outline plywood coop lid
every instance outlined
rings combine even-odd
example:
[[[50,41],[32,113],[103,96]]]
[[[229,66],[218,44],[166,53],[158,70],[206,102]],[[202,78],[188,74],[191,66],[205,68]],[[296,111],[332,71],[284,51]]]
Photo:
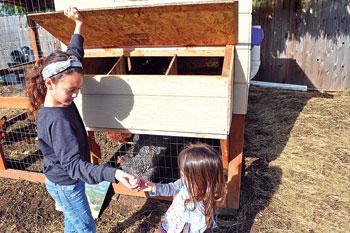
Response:
[[[237,38],[238,1],[216,0],[214,1],[199,1],[195,2],[191,1],[187,4],[172,3],[152,5],[146,3],[143,5],[137,5],[117,6],[114,8],[95,10],[82,10],[84,21],[83,35],[85,38],[84,48],[105,48],[133,46],[138,47],[173,46],[209,46],[228,45],[236,44]],[[28,16],[34,20],[62,42],[68,44],[72,33],[74,30],[74,23],[65,17],[62,12],[32,14]]]

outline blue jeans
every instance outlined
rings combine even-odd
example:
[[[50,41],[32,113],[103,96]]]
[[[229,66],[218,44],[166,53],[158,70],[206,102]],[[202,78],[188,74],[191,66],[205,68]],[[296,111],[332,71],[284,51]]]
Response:
[[[56,205],[56,209],[63,211],[64,217],[64,232],[67,233],[75,232],[76,233],[96,233],[96,228],[94,220],[91,214],[90,208],[85,193],[85,182],[80,181],[75,184],[71,185],[59,185],[52,182],[46,178],[45,181],[45,185],[47,190],[50,195],[54,200]]]

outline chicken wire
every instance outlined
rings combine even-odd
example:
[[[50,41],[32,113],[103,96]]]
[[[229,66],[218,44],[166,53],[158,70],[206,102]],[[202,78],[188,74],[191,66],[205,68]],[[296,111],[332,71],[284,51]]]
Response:
[[[202,142],[208,144],[221,155],[220,140],[216,139],[210,139],[187,137],[164,136],[152,135],[134,135],[130,141],[130,142],[120,146],[118,143],[114,143],[106,137],[97,141],[101,148],[102,158],[100,162],[111,166],[120,168],[129,173],[154,182],[172,182],[176,180],[180,177],[177,162],[177,158],[179,153],[187,144],[191,143]]]
[[[15,110],[9,110],[4,115],[4,109],[2,112],[2,117],[0,121],[1,132],[0,137],[5,159],[8,167],[13,169],[30,171],[35,172],[42,172],[42,165],[43,157],[39,149],[37,142],[37,135],[36,124],[32,121],[28,119],[25,111],[17,109]]]
[[[25,75],[25,71],[33,66],[35,60],[35,56],[32,41],[30,38],[30,29],[31,27],[36,34],[36,42],[38,55],[39,57],[46,56],[55,50],[61,48],[60,42],[44,29],[35,23],[30,23],[27,17],[27,13],[46,11],[53,10],[53,1],[11,1],[10,5],[4,1],[6,3],[0,3],[0,86],[0,96],[19,96],[24,95],[25,83],[24,77]],[[21,2],[27,4],[28,8],[20,4]]]

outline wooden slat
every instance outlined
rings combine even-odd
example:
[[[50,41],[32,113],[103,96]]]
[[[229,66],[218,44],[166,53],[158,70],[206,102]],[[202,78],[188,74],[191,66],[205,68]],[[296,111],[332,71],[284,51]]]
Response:
[[[0,109],[21,109],[19,108],[26,109],[28,106],[28,101],[27,97],[0,97]]]
[[[96,143],[95,139],[95,135],[93,131],[87,131],[88,137],[90,148],[90,157],[91,163],[96,164],[100,163],[99,162],[99,159],[101,159],[101,153],[100,146]]]
[[[225,48],[224,62],[223,64],[222,73],[221,75],[226,77],[230,77],[231,78],[233,74],[233,68],[232,68],[234,64],[233,63],[233,58],[234,46],[230,45],[227,45]]]
[[[233,107],[234,100],[233,102],[233,96],[234,74],[233,76],[234,70],[234,46],[230,45],[227,45],[225,49],[224,64],[223,63],[222,75],[223,77],[227,77],[228,81],[228,100],[227,117],[227,125],[229,131],[230,129],[232,117]],[[242,103],[235,101],[235,103],[240,104]]]
[[[25,171],[18,170],[12,169],[8,169],[6,170],[0,170],[0,177],[7,178],[16,179],[27,180],[27,181],[43,183],[45,182],[45,177],[43,173],[37,173]]]
[[[241,180],[242,162],[243,156],[244,132],[245,120],[245,115],[232,114],[232,122],[229,137],[229,153],[228,176],[228,181],[227,186],[228,192],[226,200],[226,207],[229,208],[239,209],[240,192]]]
[[[117,194],[129,195],[134,196],[145,197],[149,197],[146,192],[140,192],[133,190],[131,190],[120,184],[113,183],[112,185],[114,193]],[[170,197],[164,197],[161,196],[157,197],[151,197],[155,199],[171,201],[174,198]]]
[[[94,0],[74,0],[75,6],[79,6],[79,10],[90,10],[98,8],[98,9],[103,8],[107,9],[118,8],[153,7],[165,6],[170,5],[168,6],[185,5],[201,4],[222,3],[231,3],[239,0],[116,0],[109,0],[99,1],[98,3]],[[71,0],[60,0],[55,2],[55,7],[56,11],[63,11],[68,7],[72,5]]]
[[[125,57],[123,56],[121,56],[112,68],[108,73],[108,75],[125,74],[126,74],[126,68]]]
[[[38,173],[26,171],[17,170],[13,169],[1,170],[0,168],[0,177],[13,179],[26,180],[32,182],[41,183],[45,183],[45,175],[42,173]],[[120,184],[113,183],[112,185],[114,194],[132,195],[133,196],[148,197],[148,195],[144,192],[139,192],[131,190]],[[172,200],[172,197],[154,197],[155,199],[168,200]]]
[[[36,25],[34,21],[30,19],[28,19],[28,25],[29,25],[28,29],[29,35],[31,42],[31,44],[33,51],[35,59],[35,60],[39,60],[39,59],[41,55],[42,54],[40,45],[40,41],[38,37],[38,34]]]
[[[174,56],[173,57],[165,74],[166,75],[176,75],[177,73],[177,57],[176,55]]]
[[[6,170],[7,168],[7,164],[5,156],[3,150],[1,142],[0,144],[0,170]]]
[[[129,133],[134,134],[142,134],[155,135],[164,136],[185,137],[203,138],[214,139],[226,139],[227,137],[227,133],[219,134],[198,133],[182,132],[165,131],[159,130],[161,131],[152,130],[148,130],[128,129],[123,128],[119,129],[113,128],[108,128],[100,127],[102,128],[92,127],[86,127],[87,130],[96,131],[112,131]]]
[[[27,117],[27,112],[23,112],[11,118],[6,120],[5,125],[5,127],[8,127],[16,123],[17,121],[21,120],[25,120]]]
[[[89,11],[81,11],[84,18],[84,23],[90,26],[84,28],[85,48],[105,48],[131,46],[141,46],[145,47],[154,46],[209,46],[233,44],[237,43],[237,26],[238,2],[234,1],[226,3],[220,3],[173,5],[150,7],[120,8]],[[71,33],[74,29],[74,23],[60,12],[58,13],[49,13],[33,14],[28,17],[37,22],[63,43],[68,44]]]
[[[229,140],[227,139],[220,139],[221,154],[222,156],[223,168],[226,169],[228,168],[229,158]]]
[[[229,85],[226,77],[210,75],[168,75],[165,81],[164,76],[165,75],[97,75],[93,76],[84,76],[84,83],[81,89],[81,93],[84,95],[119,95],[142,96],[163,96],[204,97],[227,98]]]
[[[84,58],[95,57],[118,57],[122,56],[139,57],[148,56],[146,57],[153,56],[158,56],[162,57],[167,56],[173,56],[175,55],[185,57],[189,56],[198,57],[203,57],[201,56],[210,57],[220,57],[224,56],[225,52],[225,46],[213,46],[209,47],[163,47],[149,48],[151,47],[143,48],[134,47],[118,48],[111,48],[89,49],[85,49],[85,53]]]
[[[0,74],[6,74],[20,71],[30,69],[33,65],[34,62],[29,62],[27,63],[21,63],[23,64],[13,66],[0,69]]]
[[[75,101],[86,126],[93,128],[113,128],[133,130],[140,130],[163,131],[178,133],[212,134],[216,139],[218,135],[227,134],[227,99],[223,98],[205,97],[198,98],[194,97],[148,96],[101,95],[81,95],[82,102]]]
[[[106,76],[85,77],[85,81],[80,93],[75,101],[87,128],[104,128],[127,129],[132,133],[149,131],[161,133],[168,135],[173,134],[185,136],[189,134],[200,135],[209,135],[215,138],[222,138],[228,134],[229,122],[227,115],[230,109],[228,97],[229,93],[228,88],[227,79],[220,76],[217,78],[202,76],[167,76],[167,78],[155,75],[141,76],[130,75]]]

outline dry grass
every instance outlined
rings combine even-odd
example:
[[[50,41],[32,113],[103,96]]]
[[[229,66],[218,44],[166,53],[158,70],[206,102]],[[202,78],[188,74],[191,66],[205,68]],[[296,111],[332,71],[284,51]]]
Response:
[[[334,92],[328,93],[310,92],[304,93],[258,88],[252,88],[249,99],[249,107],[246,124],[245,143],[246,168],[243,179],[240,209],[229,215],[220,215],[220,227],[216,232],[347,232],[350,228],[350,103],[350,92]],[[63,216],[54,210],[54,205],[41,184],[33,184],[28,182],[0,179],[0,232],[63,232]],[[97,222],[98,232],[154,232],[161,216],[168,209],[169,203],[133,197],[114,196]]]
[[[256,196],[252,203],[259,206],[252,229],[257,232],[347,232],[350,228],[350,113],[350,92],[319,93],[317,92],[299,93],[266,89],[254,89],[250,96],[250,102],[246,135],[246,151],[247,161],[253,161],[247,168],[246,178],[252,186],[251,190]]]

